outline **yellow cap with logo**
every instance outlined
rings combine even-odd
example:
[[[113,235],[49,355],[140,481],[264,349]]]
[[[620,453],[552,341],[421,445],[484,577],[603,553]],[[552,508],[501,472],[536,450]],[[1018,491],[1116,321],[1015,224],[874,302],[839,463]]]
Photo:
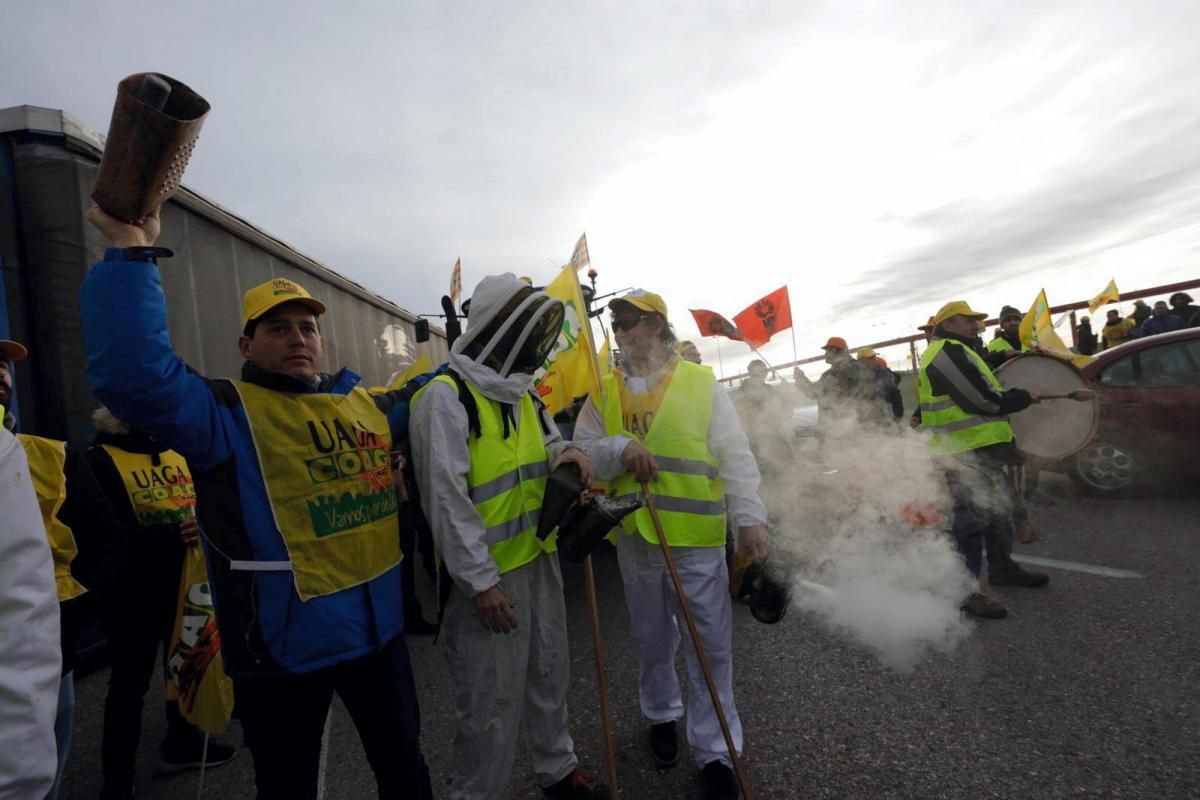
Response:
[[[975,319],[986,319],[988,314],[975,311],[971,309],[967,302],[962,300],[957,300],[945,304],[935,315],[932,320],[933,325],[937,325],[955,316],[964,316]]]
[[[621,297],[611,300],[608,304],[608,309],[615,310],[622,302],[631,305],[643,311],[661,314],[665,319],[668,315],[667,306],[662,297],[658,294],[641,289],[634,289]]]
[[[249,322],[258,319],[272,309],[286,303],[299,302],[309,307],[317,316],[326,313],[325,305],[311,296],[302,286],[286,278],[274,278],[247,291],[243,297],[242,324],[243,331]]]

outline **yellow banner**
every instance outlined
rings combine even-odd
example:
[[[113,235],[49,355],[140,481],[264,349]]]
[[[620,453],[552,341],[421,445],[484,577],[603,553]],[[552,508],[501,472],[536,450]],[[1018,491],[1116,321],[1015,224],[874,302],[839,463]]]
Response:
[[[598,355],[598,363],[599,373],[601,380],[613,371],[613,359],[611,346],[609,337],[606,335],[600,348]]]
[[[537,392],[551,415],[570,406],[574,398],[599,390],[599,371],[588,317],[574,265],[569,263],[561,272],[559,276],[544,289],[547,294],[562,301],[565,307],[565,314],[561,332],[547,360],[546,367],[536,380]]]
[[[1019,333],[1022,345],[1034,349],[1040,349],[1051,355],[1071,361],[1077,366],[1083,366],[1091,361],[1092,357],[1075,354],[1062,340],[1055,331],[1048,301],[1043,289],[1021,322]]]
[[[207,733],[218,734],[227,729],[234,703],[232,683],[224,671],[218,630],[203,553],[198,545],[186,548],[175,623],[167,655],[167,698],[177,702],[181,714],[191,723]]]
[[[1109,281],[1105,289],[1088,303],[1089,312],[1094,314],[1098,308],[1110,303],[1119,302],[1120,296],[1114,279]]]

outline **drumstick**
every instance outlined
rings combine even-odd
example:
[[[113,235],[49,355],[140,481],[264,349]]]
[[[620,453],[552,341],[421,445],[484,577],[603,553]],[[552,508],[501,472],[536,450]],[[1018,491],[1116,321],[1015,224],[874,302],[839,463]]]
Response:
[[[1095,391],[1090,389],[1078,389],[1066,394],[1046,395],[1038,395],[1038,400],[1069,399],[1079,401],[1091,401],[1095,396]]]

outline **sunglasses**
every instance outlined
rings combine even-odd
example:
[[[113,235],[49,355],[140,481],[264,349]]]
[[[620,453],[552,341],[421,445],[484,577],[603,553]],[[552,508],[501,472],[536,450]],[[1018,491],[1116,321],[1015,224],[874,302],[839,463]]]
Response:
[[[642,315],[631,316],[611,319],[611,324],[615,331],[628,331],[635,327],[644,320],[649,318],[650,314],[640,314]]]

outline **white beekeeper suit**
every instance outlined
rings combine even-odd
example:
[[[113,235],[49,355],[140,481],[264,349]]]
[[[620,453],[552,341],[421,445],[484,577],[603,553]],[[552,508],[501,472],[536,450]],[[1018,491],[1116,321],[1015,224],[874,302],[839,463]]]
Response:
[[[4,517],[0,530],[0,799],[44,798],[55,780],[57,761],[54,727],[59,693],[61,662],[59,607],[51,554],[23,447],[9,431],[0,426],[0,504]]]
[[[413,460],[424,511],[432,530],[436,548],[454,583],[440,631],[452,679],[457,721],[450,795],[454,800],[502,798],[509,784],[520,726],[523,721],[538,782],[545,788],[571,775],[578,765],[568,727],[567,698],[569,666],[563,586],[557,557],[545,554],[502,574],[489,550],[482,518],[474,505],[468,479],[471,462],[467,413],[453,385],[433,380],[413,401],[410,431]],[[487,399],[517,407],[533,386],[532,373],[513,371],[518,350],[533,336],[545,312],[553,315],[552,344],[562,323],[561,304],[509,274],[485,278],[472,294],[468,330],[455,342],[449,360],[450,368]],[[482,628],[471,599],[499,583],[512,602],[519,626],[513,633],[499,634]],[[568,447],[542,409],[543,433],[549,465]],[[507,318],[514,323],[498,329],[492,322]],[[521,413],[516,413],[511,423],[516,431]]]
[[[633,635],[639,647],[641,711],[650,724],[674,722],[685,715],[674,658],[682,637],[688,640],[685,653],[689,683],[687,738],[696,763],[701,768],[715,760],[731,767],[731,760],[703,674],[686,632],[673,585],[659,546],[648,542],[639,534],[618,534],[618,554]],[[672,552],[716,684],[737,752],[742,750],[742,727],[734,702],[732,679],[732,611],[724,547],[673,547]],[[713,398],[707,441],[710,453],[719,461],[718,471],[725,487],[727,515],[736,528],[767,524],[767,512],[757,493],[761,477],[731,400],[723,388],[717,384]],[[632,440],[622,435],[608,436],[596,396],[585,403],[576,422],[574,441],[590,457],[597,478],[612,480],[625,472],[620,455]],[[655,389],[649,378],[624,374],[627,391],[642,395]]]

